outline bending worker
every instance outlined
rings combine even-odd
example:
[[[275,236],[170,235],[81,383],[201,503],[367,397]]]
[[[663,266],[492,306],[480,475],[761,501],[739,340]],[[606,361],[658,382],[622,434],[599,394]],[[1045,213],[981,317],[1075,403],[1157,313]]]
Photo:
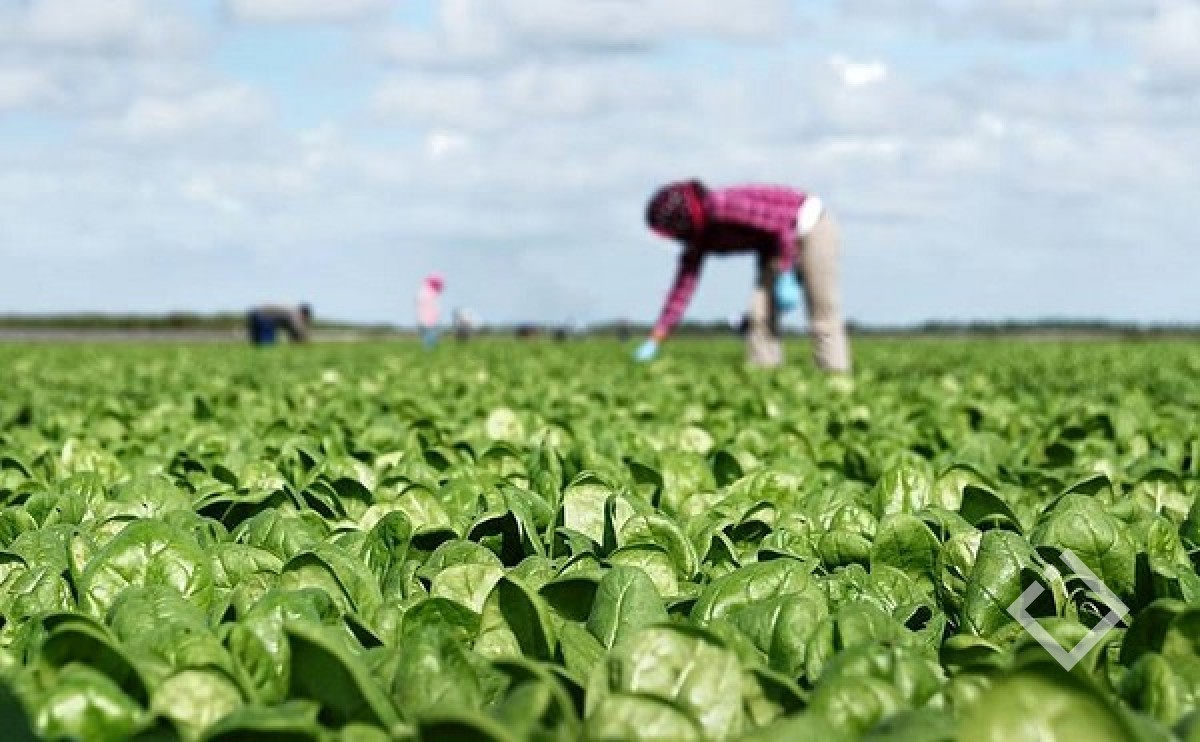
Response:
[[[288,335],[290,342],[307,342],[312,322],[312,307],[306,303],[294,308],[272,305],[261,306],[250,310],[247,316],[247,328],[250,342],[257,346],[273,345],[276,341],[280,328]]]
[[[636,351],[638,361],[651,360],[683,316],[698,283],[703,263],[707,256],[753,253],[757,258],[757,273],[749,310],[745,338],[748,360],[753,366],[774,367],[783,362],[779,317],[799,304],[803,284],[815,360],[819,368],[832,372],[851,371],[850,350],[841,309],[838,275],[841,236],[833,216],[818,197],[787,187],[772,185],[749,185],[711,190],[696,179],[672,183],[658,189],[647,204],[646,215],[648,226],[660,235],[678,241],[682,247],[677,274],[651,336]]]

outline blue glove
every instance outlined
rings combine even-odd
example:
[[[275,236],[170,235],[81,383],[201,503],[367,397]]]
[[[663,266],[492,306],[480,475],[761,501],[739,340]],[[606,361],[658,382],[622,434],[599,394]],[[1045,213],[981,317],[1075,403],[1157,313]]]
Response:
[[[775,306],[782,312],[787,312],[793,309],[799,304],[801,291],[799,283],[796,278],[794,271],[790,270],[778,274],[774,287]]]
[[[648,362],[652,360],[657,356],[658,348],[658,342],[651,338],[644,341],[637,349],[634,356],[635,360],[639,362]]]

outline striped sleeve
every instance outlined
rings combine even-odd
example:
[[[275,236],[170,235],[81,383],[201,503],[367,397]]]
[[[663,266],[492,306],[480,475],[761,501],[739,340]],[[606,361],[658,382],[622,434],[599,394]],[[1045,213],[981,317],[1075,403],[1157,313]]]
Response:
[[[681,255],[677,273],[653,332],[655,337],[664,340],[682,319],[698,284],[703,262],[703,254],[696,250],[688,249]]]

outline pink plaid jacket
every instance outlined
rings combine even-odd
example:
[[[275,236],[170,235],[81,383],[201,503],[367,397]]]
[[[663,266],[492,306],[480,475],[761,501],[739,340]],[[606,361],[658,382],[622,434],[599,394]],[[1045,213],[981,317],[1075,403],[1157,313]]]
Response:
[[[767,258],[776,257],[778,270],[791,270],[795,264],[797,248],[797,215],[807,196],[803,192],[782,186],[766,185],[745,185],[710,191],[703,205],[707,219],[703,233],[689,243],[681,256],[676,276],[654,330],[656,336],[665,337],[681,320],[698,284],[704,259],[710,254],[721,255],[755,253]]]

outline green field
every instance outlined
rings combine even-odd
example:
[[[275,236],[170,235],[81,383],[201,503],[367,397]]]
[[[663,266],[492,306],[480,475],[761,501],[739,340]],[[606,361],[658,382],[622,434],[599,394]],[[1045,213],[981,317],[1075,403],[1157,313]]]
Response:
[[[1200,557],[1200,346],[1185,343],[1083,344],[949,342],[859,343],[853,380],[816,375],[798,343],[790,368],[771,373],[746,371],[733,342],[677,342],[656,365],[636,367],[616,342],[542,343],[487,341],[423,352],[408,344],[279,347],[0,346],[0,711],[4,738],[368,740],[398,739],[1131,740],[1199,739]],[[1029,615],[1069,649],[1107,614],[1111,603],[1059,557],[1071,551],[1129,610],[1068,674],[1006,609],[1035,585]]]

